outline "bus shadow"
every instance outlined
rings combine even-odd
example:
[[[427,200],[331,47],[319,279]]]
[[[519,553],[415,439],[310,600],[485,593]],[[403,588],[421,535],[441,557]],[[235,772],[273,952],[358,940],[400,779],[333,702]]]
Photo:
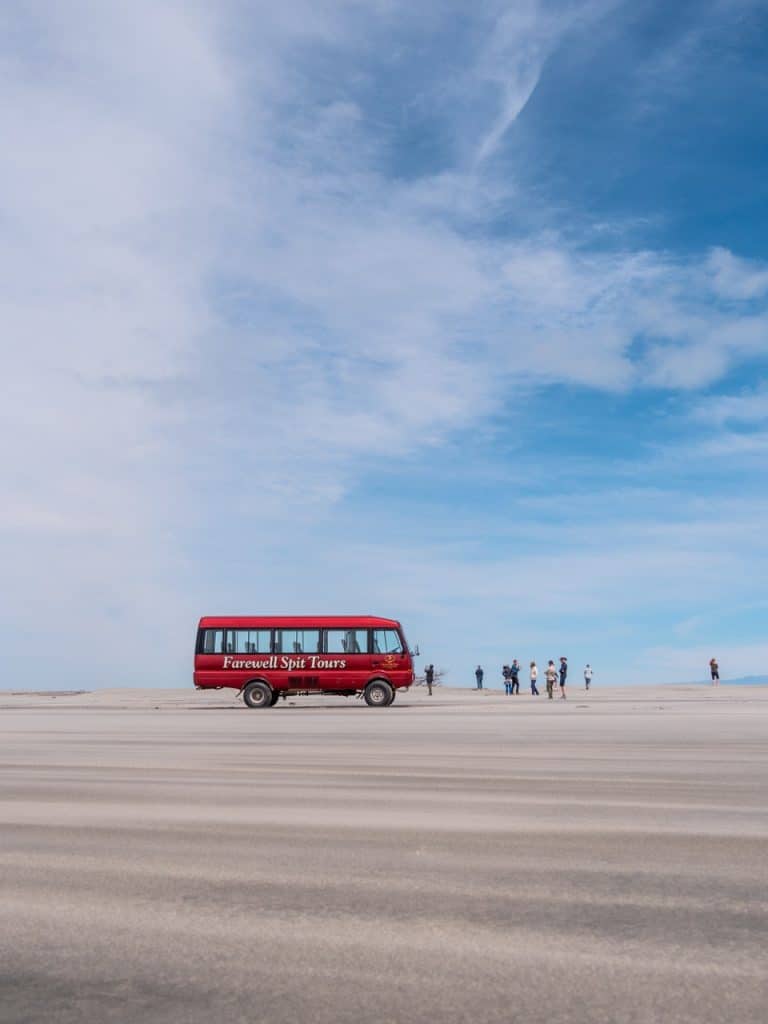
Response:
[[[414,707],[417,705],[400,704],[383,709],[370,708],[362,702],[353,704],[320,706],[315,705],[285,704],[281,703],[273,708],[255,709],[240,705],[192,706],[185,710],[200,712],[229,711],[260,713],[264,714],[270,712],[276,713],[301,711],[325,714],[336,711],[367,711],[386,710],[390,712]]]

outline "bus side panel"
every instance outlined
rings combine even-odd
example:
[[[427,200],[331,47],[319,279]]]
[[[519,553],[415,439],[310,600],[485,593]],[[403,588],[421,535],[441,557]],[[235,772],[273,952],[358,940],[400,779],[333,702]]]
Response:
[[[326,690],[338,690],[359,691],[364,687],[370,675],[370,655],[366,652],[350,654],[330,652],[322,657],[331,665],[336,662],[335,666],[324,670],[320,673],[321,689]]]
[[[196,654],[195,659],[195,669],[193,679],[195,686],[201,688],[220,687],[224,686],[240,689],[242,685],[238,678],[243,673],[224,671],[222,666],[223,658],[222,654]]]

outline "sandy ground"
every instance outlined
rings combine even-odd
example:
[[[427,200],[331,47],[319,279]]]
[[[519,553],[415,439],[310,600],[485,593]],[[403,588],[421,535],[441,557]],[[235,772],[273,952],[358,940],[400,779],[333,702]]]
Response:
[[[0,694],[0,1021],[7,1022],[366,1022],[644,1022],[759,1022],[766,1021],[768,894],[768,688],[689,688],[572,691],[568,703],[469,691],[401,694],[389,710],[336,699],[300,700],[265,711],[248,711],[229,692],[115,691],[59,697]]]

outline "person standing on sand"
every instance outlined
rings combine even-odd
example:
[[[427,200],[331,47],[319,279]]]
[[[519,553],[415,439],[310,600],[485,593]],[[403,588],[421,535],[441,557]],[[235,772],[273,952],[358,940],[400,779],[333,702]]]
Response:
[[[430,663],[425,670],[425,681],[428,688],[428,695],[432,697],[432,688],[434,680],[434,666]]]
[[[710,659],[709,664],[712,682],[712,685],[716,686],[720,683],[719,666],[715,657]]]
[[[589,690],[593,675],[593,671],[589,663],[585,667],[584,673],[585,685],[585,689]]]
[[[483,682],[484,672],[481,666],[479,664],[475,670],[476,682],[476,687],[479,691],[483,689]]]
[[[509,671],[510,671],[510,692],[519,695],[519,678],[520,666],[518,660],[514,659]]]
[[[554,662],[550,660],[547,667],[545,676],[546,680],[546,686],[548,699],[553,699],[553,691],[556,679],[557,679],[557,671],[555,667]]]
[[[531,695],[540,695],[537,686],[538,669],[535,661],[530,662],[530,677]]]
[[[502,673],[504,685],[505,693],[507,695],[511,694],[511,689],[510,670],[509,666],[505,664],[502,669]]]
[[[561,699],[566,699],[566,692],[567,666],[567,659],[561,656],[560,661],[559,677],[560,676],[559,682],[561,695]]]

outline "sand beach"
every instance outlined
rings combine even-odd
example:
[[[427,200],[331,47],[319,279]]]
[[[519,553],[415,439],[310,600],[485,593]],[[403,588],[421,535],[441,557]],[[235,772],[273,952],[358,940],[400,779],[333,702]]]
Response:
[[[410,691],[385,710],[342,699],[296,699],[265,711],[247,710],[232,692],[113,690],[75,694],[0,693],[0,973],[3,1022],[286,1022],[563,1022],[756,1022],[766,1020],[768,911],[768,687],[667,687],[571,689],[568,702],[463,690]]]

